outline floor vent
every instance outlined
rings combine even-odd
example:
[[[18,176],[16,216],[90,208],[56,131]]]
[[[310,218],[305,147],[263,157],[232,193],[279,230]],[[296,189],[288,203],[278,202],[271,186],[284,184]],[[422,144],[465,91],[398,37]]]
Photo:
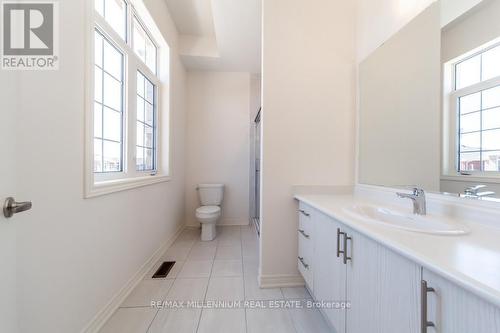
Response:
[[[153,279],[158,278],[166,278],[173,266],[174,266],[175,262],[171,261],[167,262],[163,262],[161,265],[152,277]]]

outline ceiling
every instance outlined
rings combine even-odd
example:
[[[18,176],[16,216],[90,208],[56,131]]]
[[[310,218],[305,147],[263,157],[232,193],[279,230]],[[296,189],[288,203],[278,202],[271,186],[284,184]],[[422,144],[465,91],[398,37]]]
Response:
[[[186,67],[193,70],[230,71],[237,71],[248,72],[257,74],[261,72],[261,0],[165,0],[179,32],[179,45],[181,58]]]

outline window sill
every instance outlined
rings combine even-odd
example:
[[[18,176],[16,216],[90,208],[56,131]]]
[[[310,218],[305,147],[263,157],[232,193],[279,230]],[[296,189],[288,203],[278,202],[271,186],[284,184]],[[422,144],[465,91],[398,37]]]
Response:
[[[99,182],[94,184],[90,184],[86,189],[84,197],[87,198],[92,198],[101,196],[117,192],[123,191],[155,184],[163,182],[167,182],[171,180],[171,177],[167,175],[157,175],[153,176],[146,176],[140,177],[106,181]]]
[[[486,175],[469,175],[471,176],[465,175],[442,175],[440,180],[457,181],[468,182],[489,183],[500,184],[500,176],[496,177],[494,177]]]

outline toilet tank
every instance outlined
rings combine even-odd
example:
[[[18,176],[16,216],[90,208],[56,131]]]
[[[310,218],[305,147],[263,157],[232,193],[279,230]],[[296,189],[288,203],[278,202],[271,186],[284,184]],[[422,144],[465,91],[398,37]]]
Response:
[[[199,184],[197,188],[200,201],[202,206],[221,206],[223,198],[224,184]]]

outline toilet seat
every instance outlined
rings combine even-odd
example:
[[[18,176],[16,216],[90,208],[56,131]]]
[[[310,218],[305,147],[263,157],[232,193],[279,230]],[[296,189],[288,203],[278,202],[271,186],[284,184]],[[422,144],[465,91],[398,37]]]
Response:
[[[196,209],[196,214],[197,216],[210,217],[214,217],[219,215],[221,210],[222,209],[218,206],[202,206]]]

